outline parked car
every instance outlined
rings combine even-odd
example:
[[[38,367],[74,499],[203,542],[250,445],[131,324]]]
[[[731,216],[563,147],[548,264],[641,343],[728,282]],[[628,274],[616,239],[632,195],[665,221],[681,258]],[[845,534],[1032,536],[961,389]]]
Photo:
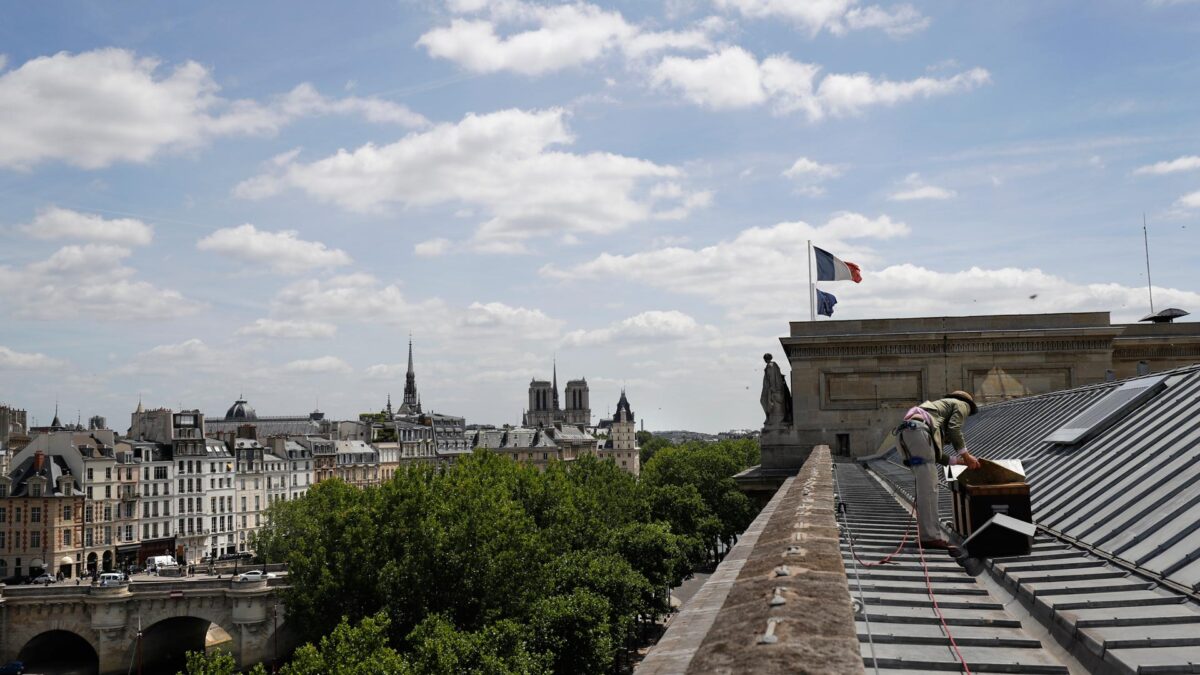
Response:
[[[0,675],[22,675],[25,671],[25,667],[22,661],[11,661],[0,667]]]
[[[265,573],[261,570],[252,570],[239,574],[235,579],[240,582],[253,581],[259,581],[265,579],[273,579],[277,576],[273,573]]]
[[[102,573],[99,578],[101,585],[106,586],[123,583],[127,580],[124,574],[117,572],[108,572],[106,573]]]
[[[33,579],[34,584],[48,585],[56,581],[55,577],[54,577],[49,574],[43,574]]]

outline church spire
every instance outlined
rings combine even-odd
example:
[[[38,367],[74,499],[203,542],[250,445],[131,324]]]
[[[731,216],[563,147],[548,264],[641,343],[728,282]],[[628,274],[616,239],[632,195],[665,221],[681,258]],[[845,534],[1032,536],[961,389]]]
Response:
[[[560,410],[557,377],[556,357],[555,355],[553,365],[553,397],[552,395],[553,408],[555,411]]]
[[[401,411],[409,413],[416,412],[421,412],[419,398],[415,383],[415,372],[413,358],[413,346],[411,333],[410,333],[408,349],[408,361],[404,392],[402,402]]]

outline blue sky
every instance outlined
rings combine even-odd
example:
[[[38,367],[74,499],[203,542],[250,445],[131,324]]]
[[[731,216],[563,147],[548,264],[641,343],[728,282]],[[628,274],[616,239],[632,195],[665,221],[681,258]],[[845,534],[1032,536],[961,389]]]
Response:
[[[623,385],[648,429],[757,427],[761,353],[775,351],[789,321],[807,318],[805,247],[807,239],[864,268],[863,284],[827,284],[839,298],[835,318],[1106,310],[1121,322],[1148,312],[1140,222],[1149,220],[1156,304],[1200,311],[1200,98],[1200,3],[1187,1],[1006,3],[736,0],[550,4],[523,0],[406,1],[386,3],[207,3],[184,11],[164,3],[26,3],[6,8],[0,31],[0,397],[47,422],[57,398],[65,416],[103,414],[120,429],[137,402],[220,413],[242,392],[262,414],[293,414],[319,407],[339,418],[375,408],[402,391],[407,335],[415,336],[419,388],[427,408],[495,424],[518,422],[529,378],[547,376],[556,353],[562,379],[587,376],[597,416],[612,408]]]

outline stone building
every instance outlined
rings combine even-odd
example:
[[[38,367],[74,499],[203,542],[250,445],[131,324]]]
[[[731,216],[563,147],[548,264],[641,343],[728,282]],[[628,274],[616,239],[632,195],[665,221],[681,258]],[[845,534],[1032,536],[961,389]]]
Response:
[[[252,552],[250,539],[252,534],[262,526],[265,503],[264,481],[265,477],[264,458],[266,449],[253,437],[237,438],[233,443],[233,449],[236,465],[236,520],[235,527],[238,552]]]
[[[208,538],[206,555],[211,558],[237,552],[237,541],[235,519],[236,481],[235,457],[226,444],[219,439],[206,438],[206,460],[207,470],[202,478],[207,481],[205,487],[205,500],[207,504],[208,523],[205,528]]]
[[[640,450],[636,437],[636,424],[635,417],[625,393],[622,388],[616,411],[608,427],[609,436],[601,449],[601,456],[613,459],[617,465],[636,476],[640,475]]]
[[[363,440],[339,440],[334,442],[335,464],[335,476],[350,485],[357,487],[365,487],[379,484],[379,456],[377,450]]]
[[[15,459],[11,473],[0,477],[0,580],[10,577],[24,577],[44,573],[77,578],[86,573],[83,555],[84,493],[77,477],[72,474],[65,457],[48,454],[39,450]]]
[[[15,445],[21,445],[28,440],[28,434],[27,411],[5,405],[0,405],[0,451]]]
[[[591,414],[588,383],[584,378],[568,381],[565,389],[566,407],[560,406],[557,378],[557,370],[555,362],[552,381],[532,379],[528,391],[528,406],[523,416],[522,425],[526,427],[551,427],[557,424],[565,424],[585,428],[591,426]]]
[[[957,389],[971,392],[980,405],[1033,394],[1038,394],[1168,369],[1200,361],[1200,323],[1113,325],[1106,311],[1031,315],[1004,315],[839,321],[791,322],[789,336],[780,339],[791,368],[794,428],[789,439],[764,439],[764,466],[770,443],[801,454],[816,444],[828,444],[837,455],[865,455],[877,450],[906,408]]]

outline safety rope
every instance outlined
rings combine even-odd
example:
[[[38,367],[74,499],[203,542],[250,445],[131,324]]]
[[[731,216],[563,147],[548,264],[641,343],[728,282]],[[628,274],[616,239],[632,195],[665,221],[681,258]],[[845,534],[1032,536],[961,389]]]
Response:
[[[909,537],[914,523],[916,523],[919,558],[923,573],[928,595],[935,613],[955,655],[959,661],[966,675],[973,675],[951,632],[936,600],[923,550],[917,506],[914,501],[909,524],[899,545],[893,552],[877,562],[865,562],[856,553],[853,533],[845,517],[848,506],[842,498],[836,468],[833,473],[838,502],[835,509],[840,517],[848,538],[852,556],[858,564],[867,567],[879,566],[887,563],[902,550]],[[878,675],[878,670],[869,618],[858,572],[858,567],[854,566],[854,570],[859,596],[859,600],[863,608],[863,615],[866,626],[870,652],[876,675]]]
[[[941,628],[947,637],[954,652],[961,664],[966,675],[971,675],[971,671],[965,659],[962,655],[940,609],[935,596],[924,555],[919,520],[917,516],[917,508],[914,502],[914,516],[917,520],[918,537],[917,537],[919,556],[927,588],[928,595],[931,601],[934,610],[941,624]]]
[[[858,566],[853,566],[858,595],[867,634],[870,654],[875,675],[879,675],[879,669],[877,661],[865,596],[861,584]],[[852,555],[856,561],[860,560],[855,552],[853,535],[845,516],[847,509],[846,503],[841,498],[842,494],[835,467],[833,471],[836,495],[836,500],[835,510],[841,518],[843,527],[847,533]]]

